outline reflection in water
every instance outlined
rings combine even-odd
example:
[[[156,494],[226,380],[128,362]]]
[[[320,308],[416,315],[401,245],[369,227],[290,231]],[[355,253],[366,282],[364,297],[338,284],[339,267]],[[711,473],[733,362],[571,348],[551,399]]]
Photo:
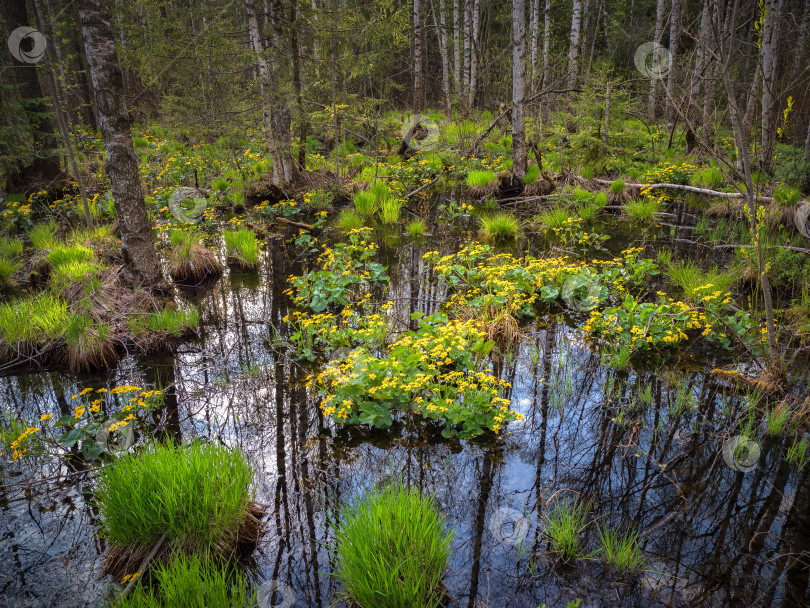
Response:
[[[303,386],[310,369],[286,357],[274,335],[284,336],[286,278],[302,268],[280,240],[270,244],[259,276],[225,276],[205,295],[181,294],[179,298],[197,301],[201,311],[201,339],[166,359],[127,358],[106,378],[37,372],[0,379],[0,406],[32,420],[51,412],[56,418],[72,410],[68,396],[84,386],[109,386],[126,381],[166,390],[165,406],[152,419],[156,436],[178,440],[199,437],[240,447],[256,466],[257,500],[267,505],[266,532],[250,566],[258,583],[276,579],[294,588],[299,606],[329,607],[338,591],[329,573],[336,558],[329,549],[340,507],[373,485],[399,476],[433,494],[455,532],[451,565],[444,579],[457,607],[560,606],[580,597],[584,606],[807,606],[810,529],[810,478],[786,465],[780,442],[765,442],[757,468],[744,475],[726,467],[719,453],[739,400],[701,367],[690,363],[623,374],[606,369],[584,343],[574,323],[562,316],[550,316],[524,328],[517,354],[504,358],[496,371],[512,383],[512,405],[526,416],[497,444],[443,439],[435,427],[405,421],[384,432],[336,428],[322,417],[317,400]],[[94,534],[90,473],[75,458],[62,467],[54,462],[6,464],[0,473],[0,606],[96,606],[110,589],[108,581],[100,577],[104,544]],[[594,521],[639,532],[651,566],[642,576],[623,581],[592,558],[564,567],[557,563],[542,536],[544,513],[563,495],[588,502]],[[394,301],[392,331],[408,329],[412,312],[434,313],[447,293],[421,259],[427,248],[412,243],[380,250],[391,276],[388,297]],[[520,511],[530,523],[530,538],[520,546],[497,541],[490,529],[491,518],[501,507]],[[447,235],[428,247],[449,254],[458,244]],[[598,543],[593,524],[584,540],[590,553]]]

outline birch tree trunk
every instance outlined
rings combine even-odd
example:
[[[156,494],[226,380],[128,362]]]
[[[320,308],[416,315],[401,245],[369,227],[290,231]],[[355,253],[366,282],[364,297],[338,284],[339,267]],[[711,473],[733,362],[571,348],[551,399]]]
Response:
[[[781,12],[783,0],[765,0],[765,6],[767,11],[762,44],[762,90],[761,113],[761,162],[764,168],[770,167],[773,148],[777,114],[776,109],[777,97],[776,92],[778,60],[777,51]]]
[[[551,0],[545,0],[544,21],[543,55],[543,77],[541,89],[544,89],[549,83],[550,74],[549,57],[550,33]]]
[[[262,101],[262,119],[273,171],[273,181],[275,185],[281,186],[283,182],[283,171],[280,171],[282,164],[274,134],[271,107],[267,98],[268,92],[272,87],[270,68],[262,52],[260,33],[256,12],[251,0],[245,0],[248,17],[249,35],[251,47],[256,56],[259,77],[260,93]]]
[[[675,62],[677,55],[680,31],[679,26],[679,8],[680,0],[672,0],[669,48],[671,59],[670,69],[667,78],[667,96],[665,108],[665,114],[667,121],[672,122],[675,118],[675,111],[672,101],[675,95]]]
[[[471,9],[472,0],[465,0],[464,5],[463,26],[464,46],[464,58],[463,81],[462,101],[467,108],[466,101],[468,97],[469,87],[469,79],[470,71],[469,69],[471,57]]]
[[[531,67],[529,80],[530,86],[530,90],[534,90],[534,84],[537,79],[538,57],[538,39],[539,17],[539,0],[531,0],[529,33],[530,49],[530,65]]]
[[[525,73],[526,69],[525,54],[525,30],[526,26],[525,5],[525,0],[513,0],[512,5],[512,74],[513,80],[512,103],[512,121],[513,125],[512,140],[512,155],[513,159],[512,180],[513,184],[522,184],[525,175],[527,158],[525,135]]]
[[[122,241],[123,256],[127,280],[134,284],[151,286],[162,282],[162,273],[155,247],[140,181],[137,158],[132,141],[129,118],[123,90],[123,78],[115,48],[115,41],[111,24],[111,15],[107,0],[78,0],[78,5],[83,38],[97,105],[99,122],[107,157],[107,173],[110,179],[112,193]]]
[[[421,110],[422,100],[423,79],[422,68],[422,39],[421,16],[421,0],[413,0],[413,15],[414,57],[414,100],[413,102],[414,108],[417,112]]]
[[[442,83],[445,111],[448,118],[451,118],[451,106],[449,74],[449,54],[447,46],[446,20],[445,15],[445,0],[439,0],[439,25],[436,24],[436,10],[435,5],[432,5],[434,26],[438,31],[440,55],[442,70]]]
[[[467,107],[472,108],[474,104],[477,85],[478,71],[479,40],[480,20],[480,0],[474,0],[471,18],[472,29],[471,40],[470,69],[470,80],[468,94]]]
[[[658,77],[654,68],[650,81],[650,92],[648,100],[648,121],[653,122],[656,117],[656,109]],[[663,32],[664,8],[664,0],[657,0],[656,18],[654,34],[654,41],[657,46],[661,44]],[[655,55],[654,60],[654,67],[660,63],[659,53],[657,48],[653,51]]]
[[[580,36],[582,13],[582,0],[574,0],[572,10],[572,17],[567,69],[567,88],[572,89],[576,86],[578,71],[578,59]]]
[[[453,29],[454,51],[454,77],[456,94],[461,98],[463,89],[462,76],[463,59],[462,52],[462,32],[463,16],[460,15],[459,6],[460,0],[454,0],[453,5]]]
[[[704,72],[704,93],[702,117],[701,125],[703,136],[706,142],[712,145],[714,140],[714,135],[712,125],[712,119],[714,114],[716,87],[718,79],[718,70],[720,66],[719,62],[713,61],[709,58],[707,52],[706,63],[706,68]],[[709,14],[707,22],[707,27],[711,31],[718,31],[722,20],[720,13],[722,9],[720,3],[715,0],[709,0]]]

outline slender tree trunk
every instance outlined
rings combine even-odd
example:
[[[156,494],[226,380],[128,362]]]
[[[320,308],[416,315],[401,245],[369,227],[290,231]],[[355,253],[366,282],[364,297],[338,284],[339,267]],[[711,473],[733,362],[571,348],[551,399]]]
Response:
[[[578,59],[582,13],[582,0],[574,0],[572,10],[572,16],[568,57],[567,74],[567,88],[572,89],[576,86],[578,73]]]
[[[672,101],[675,97],[675,76],[676,72],[675,67],[675,62],[677,55],[680,32],[679,23],[679,16],[680,0],[672,0],[669,48],[671,59],[670,69],[667,78],[667,96],[665,110],[665,115],[668,121],[672,122],[675,118],[675,111]]]
[[[543,78],[541,88],[542,89],[546,88],[549,83],[550,75],[549,55],[550,37],[551,0],[545,0],[544,21],[543,54]]]
[[[606,146],[608,144],[609,134],[610,109],[611,97],[611,86],[612,84],[609,80],[606,85],[605,104],[605,116],[604,121],[603,142]]]
[[[464,58],[463,81],[463,89],[462,98],[465,108],[469,108],[467,102],[469,94],[470,78],[471,48],[471,22],[472,0],[465,0],[464,5]]]
[[[299,34],[300,28],[296,6],[296,1],[290,2],[290,37],[292,61],[292,67],[293,85],[296,97],[296,106],[300,128],[299,135],[298,167],[303,171],[306,167],[306,141],[308,134],[308,117],[305,110],[303,102],[300,62],[300,55]]]
[[[528,80],[530,84],[529,86],[530,90],[534,90],[536,79],[537,81],[538,57],[538,49],[539,9],[539,4],[540,0],[531,0],[530,15],[529,37],[530,45],[530,64],[531,68]]]
[[[651,123],[656,119],[657,88],[659,78],[654,68],[651,78],[650,87],[650,94],[648,100],[648,119]],[[656,17],[654,35],[654,41],[657,45],[661,44],[663,33],[664,9],[665,4],[664,0],[657,0]],[[654,61],[654,65],[659,65],[659,52],[657,47],[654,51],[655,55]]]
[[[762,165],[766,169],[770,167],[775,135],[777,114],[776,107],[778,98],[776,93],[778,60],[778,40],[783,0],[765,0],[765,6],[767,11],[762,44],[762,91],[761,114],[761,151],[760,156]]]
[[[526,169],[527,157],[525,134],[525,73],[526,69],[525,54],[525,31],[526,27],[525,0],[513,0],[512,5],[512,74],[513,80],[512,103],[512,121],[513,125],[512,142],[512,151],[513,161],[512,178],[513,184],[522,184]]]
[[[806,138],[805,140],[803,154],[803,164],[806,164],[810,162],[810,121],[809,119],[808,124]]]
[[[794,83],[798,81],[802,67],[802,61],[806,44],[808,29],[808,23],[810,20],[810,2],[804,1],[804,10],[795,52],[793,66],[791,72],[791,81]],[[807,69],[807,62],[804,62],[804,69]]]
[[[115,41],[111,24],[111,15],[107,0],[77,0],[86,53],[96,98],[100,126],[107,156],[107,173],[110,179],[112,193],[122,241],[124,262],[130,281],[136,284],[155,285],[162,282],[161,268],[156,252],[141,186],[137,158],[132,141],[129,118],[123,91],[123,78],[115,48]]]
[[[268,92],[272,87],[270,68],[263,54],[257,15],[251,0],[245,0],[248,18],[248,28],[251,47],[256,56],[259,78],[260,92],[262,103],[262,119],[273,171],[273,183],[280,187],[283,183],[283,166],[274,134],[271,106],[267,98]]]
[[[19,96],[29,101],[25,111],[26,116],[17,118],[29,123],[37,135],[38,142],[30,142],[30,146],[39,148],[37,158],[26,164],[20,163],[6,174],[6,190],[10,192],[26,192],[31,189],[47,188],[61,176],[60,157],[57,150],[58,144],[53,122],[48,115],[48,108],[42,101],[44,95],[37,73],[37,69],[33,64],[20,62],[8,52],[8,48],[3,48],[15,69],[6,70],[5,76],[10,78],[19,85]],[[25,4],[19,0],[3,0],[3,15],[8,32],[14,31],[17,27],[29,25]]]
[[[450,93],[449,58],[448,46],[447,42],[445,0],[439,0],[439,25],[436,24],[436,10],[435,5],[432,6],[433,10],[434,24],[438,31],[439,46],[442,69],[442,83],[445,111],[449,119],[452,113]]]
[[[704,76],[704,94],[701,126],[704,139],[709,145],[713,145],[714,139],[714,134],[712,126],[712,120],[714,115],[716,88],[719,76],[718,71],[720,64],[706,57],[707,64]],[[706,25],[713,31],[718,31],[722,21],[720,12],[722,8],[721,4],[715,0],[710,0],[708,24]]]
[[[413,35],[414,39],[413,43],[414,53],[414,100],[413,104],[414,108],[417,112],[421,110],[423,96],[422,51],[421,0],[413,0]]]
[[[462,74],[463,63],[462,48],[462,30],[463,18],[460,14],[459,6],[460,0],[453,0],[453,29],[454,51],[454,72],[455,90],[460,100],[463,92]]]
[[[478,73],[479,44],[480,22],[480,0],[474,0],[471,20],[472,26],[471,43],[470,66],[470,81],[468,94],[467,107],[472,108],[474,104],[477,85]]]

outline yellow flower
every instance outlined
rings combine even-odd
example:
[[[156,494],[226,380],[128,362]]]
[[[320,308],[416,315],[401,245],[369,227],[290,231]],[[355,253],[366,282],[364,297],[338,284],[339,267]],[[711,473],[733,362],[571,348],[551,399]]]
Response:
[[[52,418],[54,416],[51,414],[46,414],[42,416],[41,416],[39,420],[40,422],[48,420]]]
[[[85,410],[84,406],[79,405],[75,408],[74,412],[74,416],[75,418],[79,418],[84,414]]]

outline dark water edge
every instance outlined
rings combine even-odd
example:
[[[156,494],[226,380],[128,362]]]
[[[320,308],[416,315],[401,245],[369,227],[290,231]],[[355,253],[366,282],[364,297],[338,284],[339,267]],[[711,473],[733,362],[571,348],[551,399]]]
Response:
[[[721,454],[723,441],[736,432],[732,413],[740,409],[742,399],[709,372],[729,355],[687,348],[663,363],[651,361],[623,375],[606,368],[585,343],[576,319],[555,313],[525,326],[516,356],[504,362],[503,376],[512,383],[512,405],[526,417],[498,442],[447,440],[433,426],[402,420],[389,431],[340,430],[322,417],[317,401],[302,385],[311,368],[292,360],[268,339],[288,311],[286,278],[302,269],[292,245],[270,240],[259,275],[226,275],[203,294],[178,292],[178,300],[200,305],[200,338],[166,358],[127,357],[106,374],[83,376],[55,371],[34,371],[0,378],[0,408],[34,420],[49,412],[55,417],[70,410],[70,396],[82,388],[124,384],[170,387],[164,409],[155,414],[155,432],[188,440],[195,438],[220,441],[243,450],[257,469],[257,500],[268,505],[267,529],[250,566],[257,583],[275,579],[293,588],[297,606],[331,606],[337,587],[328,574],[335,556],[329,549],[337,509],[361,491],[398,476],[434,495],[455,532],[450,567],[444,579],[456,607],[561,607],[579,597],[583,607],[734,606],[807,607],[810,552],[810,467],[797,472],[785,461],[783,440],[764,441],[756,469],[745,474],[726,467]],[[0,607],[99,606],[112,586],[101,574],[105,545],[95,534],[91,473],[51,463],[3,462],[0,469]],[[624,581],[591,556],[571,566],[561,566],[538,537],[548,505],[563,495],[590,501],[592,519],[618,528],[639,530],[649,562],[648,571]],[[434,312],[445,294],[421,257],[426,251],[455,252],[466,235],[437,228],[426,242],[400,240],[395,234],[379,235],[380,257],[388,266],[395,328],[406,329],[411,311]],[[609,242],[612,250],[654,238],[625,228]],[[651,404],[630,416],[625,412],[647,386],[651,386]],[[530,533],[521,547],[503,538],[527,523]],[[599,545],[594,524],[584,540],[589,554]],[[519,246],[539,253],[543,243],[532,240]],[[678,406],[678,391],[689,396],[690,407]]]

